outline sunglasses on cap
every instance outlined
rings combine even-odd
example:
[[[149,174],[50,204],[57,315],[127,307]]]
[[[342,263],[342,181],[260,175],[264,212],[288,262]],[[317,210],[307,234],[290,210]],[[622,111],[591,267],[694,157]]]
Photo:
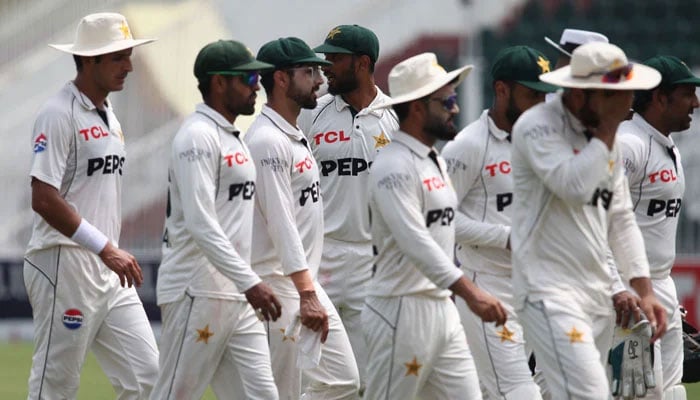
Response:
[[[257,71],[213,71],[206,74],[211,75],[218,75],[237,76],[241,76],[243,83],[249,86],[254,86],[259,83],[260,76]]]
[[[621,67],[612,70],[604,74],[602,78],[602,83],[618,83],[621,81],[626,81],[632,78],[633,74],[633,64],[630,63]]]
[[[453,94],[445,98],[428,98],[425,100],[430,101],[436,101],[440,102],[443,108],[447,111],[452,111],[457,104],[458,100],[457,94]]]

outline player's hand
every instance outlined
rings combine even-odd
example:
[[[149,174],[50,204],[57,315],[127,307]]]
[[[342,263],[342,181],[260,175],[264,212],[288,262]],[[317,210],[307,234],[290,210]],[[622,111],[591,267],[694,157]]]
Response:
[[[104,249],[100,252],[99,256],[106,266],[118,275],[120,280],[121,286],[124,287],[128,284],[128,288],[134,285],[140,287],[143,281],[143,277],[141,268],[134,256],[129,253],[114,246],[108,242]]]
[[[641,301],[638,296],[634,295],[629,291],[625,290],[612,296],[614,306],[616,313],[616,324],[619,326],[624,327],[628,326],[630,320],[637,321],[641,320],[641,312],[640,303]]]
[[[625,325],[615,328],[614,342],[608,357],[608,363],[612,366],[611,383],[612,394],[616,399],[619,395],[625,400],[634,398],[645,397],[649,388],[654,388],[656,384],[653,369],[654,362],[653,353],[653,346],[650,341],[652,334],[652,328],[648,320],[643,315],[641,320],[631,320],[629,328]]]
[[[651,343],[662,337],[665,333],[667,329],[667,314],[663,306],[659,302],[653,294],[649,294],[640,298],[640,307],[642,311],[646,316],[650,323],[652,329],[653,335],[651,338]]]
[[[259,316],[266,321],[276,321],[281,315],[282,307],[279,301],[270,287],[261,282],[244,292],[247,300]]]
[[[473,287],[471,296],[465,299],[470,309],[485,322],[495,322],[497,327],[506,323],[507,317],[507,312],[498,299],[477,287]]]
[[[321,339],[321,343],[325,343],[328,335],[329,329],[328,315],[325,309],[318,299],[314,290],[306,290],[301,292],[300,293],[300,311],[301,323],[308,328],[315,332],[322,331]]]

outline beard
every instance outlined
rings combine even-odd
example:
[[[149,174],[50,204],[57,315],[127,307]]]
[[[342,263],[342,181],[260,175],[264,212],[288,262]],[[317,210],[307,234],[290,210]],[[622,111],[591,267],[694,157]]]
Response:
[[[453,117],[451,117],[447,120],[439,120],[438,118],[432,117],[427,121],[423,128],[423,130],[431,136],[439,140],[450,141],[456,136],[457,132],[456,127],[452,124],[448,123],[451,122]]]
[[[591,108],[589,103],[590,95],[586,94],[585,102],[579,113],[579,118],[584,127],[589,128],[597,128],[600,123],[600,118]]]
[[[307,109],[314,109],[317,104],[317,98],[315,94],[319,87],[315,85],[311,92],[305,92],[293,83],[295,82],[293,80],[292,83],[288,89],[287,93],[287,97],[291,99],[302,108]]]
[[[505,114],[507,120],[512,127],[523,112],[515,105],[514,98],[511,96],[509,99],[507,107]]]
[[[354,73],[354,62],[350,67],[340,75],[334,75],[332,85],[329,81],[328,88],[328,92],[333,95],[340,95],[345,94],[351,92],[355,90],[359,87],[359,83]]]
[[[238,107],[234,107],[236,112],[234,112],[234,114],[241,115],[250,115],[254,114],[255,110],[255,95],[251,95],[252,99],[250,102],[238,105]]]

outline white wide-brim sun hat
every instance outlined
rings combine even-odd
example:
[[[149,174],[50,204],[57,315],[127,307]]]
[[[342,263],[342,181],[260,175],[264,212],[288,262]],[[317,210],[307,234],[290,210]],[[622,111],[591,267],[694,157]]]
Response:
[[[655,87],[661,82],[661,75],[657,70],[639,63],[630,63],[625,54],[620,48],[612,44],[601,42],[591,42],[580,46],[573,51],[570,64],[551,72],[540,75],[540,80],[547,83],[565,88],[619,90],[647,90]]]
[[[125,17],[117,13],[98,13],[88,15],[82,18],[77,28],[74,43],[68,44],[48,44],[53,48],[68,53],[86,57],[102,55],[131,48],[155,41],[157,39],[134,39]]]
[[[422,53],[404,60],[393,67],[390,72],[388,78],[389,94],[392,99],[375,108],[382,108],[415,100],[426,96],[438,90],[454,80],[456,85],[460,84],[472,69],[473,65],[467,65],[452,71],[448,72],[438,64],[436,55],[433,53]]]

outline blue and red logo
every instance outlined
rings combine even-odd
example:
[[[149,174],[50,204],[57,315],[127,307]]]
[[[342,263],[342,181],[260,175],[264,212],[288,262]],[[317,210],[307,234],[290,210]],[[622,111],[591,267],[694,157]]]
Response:
[[[83,315],[81,311],[77,309],[69,309],[64,312],[63,319],[63,323],[65,327],[71,330],[75,330],[81,327],[83,322]]]
[[[42,133],[35,139],[34,144],[34,153],[38,153],[44,151],[46,148],[47,144],[47,140],[46,135]]]

